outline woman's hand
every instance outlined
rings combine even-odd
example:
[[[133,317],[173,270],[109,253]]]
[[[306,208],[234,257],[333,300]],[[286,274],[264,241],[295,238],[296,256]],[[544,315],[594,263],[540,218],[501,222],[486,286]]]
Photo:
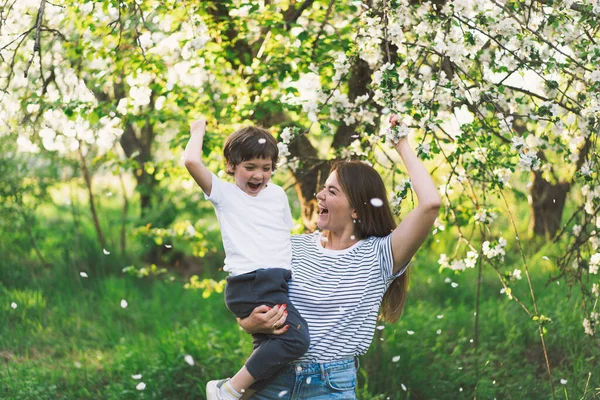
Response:
[[[408,136],[409,132],[408,126],[404,123],[400,121],[400,117],[396,114],[392,114],[389,118],[390,127],[387,130],[386,136],[388,141],[396,148],[403,139]]]
[[[275,307],[271,308],[263,304],[262,306],[256,307],[248,317],[244,318],[237,318],[237,321],[244,331],[251,334],[259,333],[274,334],[279,335],[284,333],[289,329],[289,325],[284,325],[287,317],[286,305],[276,305]]]

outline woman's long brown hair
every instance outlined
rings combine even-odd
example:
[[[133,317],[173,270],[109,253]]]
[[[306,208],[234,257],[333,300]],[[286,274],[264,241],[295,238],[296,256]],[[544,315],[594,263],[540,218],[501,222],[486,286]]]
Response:
[[[387,197],[386,189],[382,179],[378,172],[366,163],[359,161],[342,161],[333,165],[331,172],[336,171],[338,180],[342,189],[349,200],[350,206],[355,209],[359,220],[356,224],[355,234],[358,240],[372,236],[383,237],[388,235],[397,227]],[[395,322],[401,317],[407,295],[409,279],[409,270],[407,269],[400,277],[396,278],[388,288],[382,300],[381,313],[384,320],[390,322]],[[379,199],[383,204],[379,207],[373,206],[371,199]]]

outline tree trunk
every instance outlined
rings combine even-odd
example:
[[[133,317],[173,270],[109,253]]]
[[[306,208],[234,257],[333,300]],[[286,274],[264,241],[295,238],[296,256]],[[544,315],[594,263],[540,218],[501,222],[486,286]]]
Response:
[[[562,216],[567,195],[570,189],[570,183],[561,182],[557,184],[553,184],[543,179],[541,171],[535,171],[533,175],[533,181],[531,189],[531,199],[532,217],[531,222],[533,234],[537,236],[542,236],[550,240],[560,229]]]
[[[94,225],[98,238],[100,244],[103,249],[106,249],[106,241],[102,231],[94,201],[94,197],[92,189],[92,178],[90,173],[87,167],[84,155],[81,148],[82,144],[82,140],[79,140],[79,144],[78,151],[80,158],[80,164],[88,192],[89,201],[90,205],[90,209],[92,216]]]

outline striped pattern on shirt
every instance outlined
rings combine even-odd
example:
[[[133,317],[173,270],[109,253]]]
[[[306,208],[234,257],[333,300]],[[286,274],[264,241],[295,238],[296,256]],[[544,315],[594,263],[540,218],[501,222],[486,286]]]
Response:
[[[293,276],[289,286],[289,298],[308,323],[311,341],[309,349],[298,361],[302,362],[321,363],[361,355],[367,351],[373,338],[378,312],[383,295],[393,280],[404,272],[405,267],[397,274],[392,274],[393,264],[391,241],[391,234],[385,237],[370,237],[360,241],[348,249],[338,251],[326,249],[321,245],[321,234],[317,233],[292,236],[292,264]]]

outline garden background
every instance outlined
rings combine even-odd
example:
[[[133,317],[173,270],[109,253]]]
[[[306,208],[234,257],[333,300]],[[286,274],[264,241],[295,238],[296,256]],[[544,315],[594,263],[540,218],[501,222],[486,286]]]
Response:
[[[215,1],[135,0],[2,0],[0,12],[0,399],[126,398],[204,399],[206,380],[232,375],[251,351],[251,341],[225,307],[223,299],[222,243],[214,211],[183,167],[182,158],[191,120],[201,117],[209,121],[203,157],[215,173],[223,168],[222,144],[229,133],[252,123],[269,129],[278,140],[282,162],[272,179],[288,192],[298,233],[315,230],[316,193],[323,184],[333,160],[360,159],[375,166],[385,179],[398,221],[416,204],[403,165],[387,141],[389,113],[398,113],[410,129],[410,141],[437,183],[444,203],[433,231],[413,261],[408,302],[402,319],[396,324],[379,323],[369,352],[360,359],[357,393],[359,399],[588,399],[600,396],[599,297],[600,194],[597,143],[600,114],[600,2],[596,0],[379,0],[219,0]]]

